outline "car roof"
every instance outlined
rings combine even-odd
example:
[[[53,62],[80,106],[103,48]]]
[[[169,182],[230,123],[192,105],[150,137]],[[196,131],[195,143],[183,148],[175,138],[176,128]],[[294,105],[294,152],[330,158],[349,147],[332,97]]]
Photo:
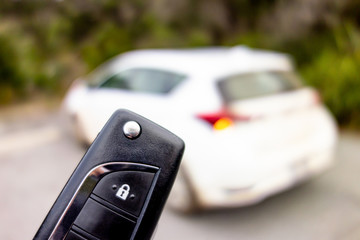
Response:
[[[183,49],[152,49],[131,51],[120,55],[111,61],[112,68],[120,69],[121,68],[136,67],[153,68],[171,71],[192,76],[211,76],[215,78],[246,72],[251,72],[271,70],[288,71],[293,70],[292,62],[289,56],[285,54],[270,51],[258,50],[253,49],[243,46],[237,46],[235,47],[221,47],[205,48]]]

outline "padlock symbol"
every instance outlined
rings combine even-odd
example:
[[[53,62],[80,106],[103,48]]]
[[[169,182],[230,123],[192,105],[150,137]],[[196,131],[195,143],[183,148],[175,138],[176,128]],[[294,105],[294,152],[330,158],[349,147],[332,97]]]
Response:
[[[123,184],[119,189],[116,194],[116,198],[117,197],[123,200],[126,200],[130,191],[130,186],[127,184]]]

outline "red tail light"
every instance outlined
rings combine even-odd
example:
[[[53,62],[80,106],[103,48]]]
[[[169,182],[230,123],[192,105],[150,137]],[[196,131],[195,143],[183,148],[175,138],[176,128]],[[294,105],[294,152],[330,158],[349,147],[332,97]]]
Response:
[[[207,122],[212,125],[215,130],[222,130],[227,128],[232,125],[234,121],[246,121],[250,120],[250,117],[245,116],[241,116],[232,114],[225,110],[222,110],[218,112],[210,113],[198,114],[197,117]]]
[[[214,125],[219,119],[224,118],[229,118],[229,115],[225,112],[221,111],[221,112],[210,113],[198,114],[197,117],[203,120],[204,120],[212,125]]]

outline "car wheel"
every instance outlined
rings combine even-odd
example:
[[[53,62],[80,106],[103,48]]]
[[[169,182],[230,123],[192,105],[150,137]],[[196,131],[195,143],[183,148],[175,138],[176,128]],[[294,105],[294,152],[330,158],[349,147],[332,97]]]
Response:
[[[184,168],[182,166],[179,170],[179,171],[168,201],[170,208],[171,208],[176,211],[182,213],[189,214],[197,212],[200,210],[196,200],[196,197],[190,181]]]

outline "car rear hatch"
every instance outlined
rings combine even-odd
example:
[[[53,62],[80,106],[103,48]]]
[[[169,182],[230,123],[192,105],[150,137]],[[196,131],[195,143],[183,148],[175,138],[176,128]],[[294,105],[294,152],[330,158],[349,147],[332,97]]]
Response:
[[[237,185],[235,178],[230,176],[235,176],[245,172],[248,179],[241,181],[250,183],[266,177],[270,174],[274,174],[280,168],[302,161],[317,148],[315,142],[319,142],[320,133],[328,127],[323,120],[328,116],[319,103],[319,96],[315,90],[302,87],[300,82],[292,72],[274,72],[270,71],[244,74],[228,77],[218,81],[218,88],[224,101],[224,108],[218,113],[211,116],[201,116],[213,124],[218,141],[216,145],[222,145],[220,149],[225,149],[221,154],[227,159],[227,163],[222,171],[222,179],[230,185]],[[217,125],[220,120],[226,123],[218,127]]]

